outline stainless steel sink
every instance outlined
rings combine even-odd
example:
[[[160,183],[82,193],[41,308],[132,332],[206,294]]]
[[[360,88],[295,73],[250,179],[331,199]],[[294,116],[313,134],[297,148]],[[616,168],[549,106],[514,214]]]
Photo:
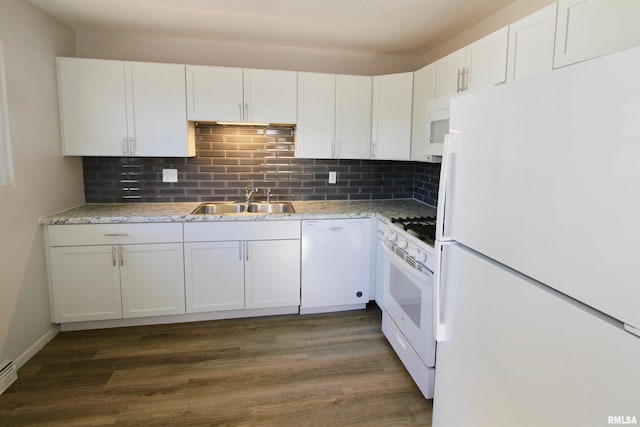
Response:
[[[248,212],[263,213],[294,213],[295,211],[291,203],[289,202],[254,202],[249,204],[247,210]]]
[[[191,213],[194,214],[207,214],[211,215],[232,214],[247,212],[250,213],[295,213],[295,210],[290,202],[252,202],[248,203],[244,202],[211,202],[202,204]]]

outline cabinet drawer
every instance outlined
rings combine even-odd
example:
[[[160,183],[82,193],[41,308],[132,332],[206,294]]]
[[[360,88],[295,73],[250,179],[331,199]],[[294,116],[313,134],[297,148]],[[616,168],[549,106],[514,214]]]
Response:
[[[68,246],[124,244],[159,243],[182,242],[182,223],[151,223],[147,224],[87,224],[53,225],[47,226],[49,246]]]
[[[238,221],[236,222],[210,222],[188,223],[184,223],[184,234],[185,242],[212,241],[255,240],[300,239],[300,221]]]

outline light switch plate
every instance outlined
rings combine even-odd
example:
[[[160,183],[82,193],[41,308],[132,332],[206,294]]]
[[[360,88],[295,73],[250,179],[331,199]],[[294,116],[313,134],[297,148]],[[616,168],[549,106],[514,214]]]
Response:
[[[331,184],[336,184],[337,174],[335,171],[331,171],[329,172],[329,176],[328,183]]]
[[[164,169],[163,168],[162,173],[163,182],[176,183],[178,182],[177,169]]]

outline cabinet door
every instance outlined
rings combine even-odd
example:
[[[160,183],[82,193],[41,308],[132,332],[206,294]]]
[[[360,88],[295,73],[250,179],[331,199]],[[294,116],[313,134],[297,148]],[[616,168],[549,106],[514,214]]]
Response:
[[[117,260],[116,247],[109,245],[99,246],[63,247],[54,247],[49,249],[50,276],[52,315],[52,322],[57,323],[111,319],[122,318],[121,293],[119,271]]]
[[[499,84],[506,81],[507,48],[508,46],[508,26],[501,29],[473,43],[466,47],[466,61],[467,75],[465,85],[465,90],[474,90]]]
[[[169,244],[125,245],[118,246],[121,277],[123,313],[124,318],[177,314],[185,313],[183,250],[183,246],[180,242]]]
[[[554,69],[560,67],[640,45],[640,2],[636,0],[558,0]]]
[[[435,63],[436,70],[435,93],[435,98],[449,97],[461,91],[462,87],[462,72],[464,71],[465,63],[465,49],[463,48],[442,58]]]
[[[187,116],[190,121],[225,121],[238,122],[243,120],[243,70],[238,68],[201,66],[195,66],[187,65],[186,70],[187,94]]]
[[[551,70],[553,65],[553,59],[555,35],[556,4],[552,4],[514,23],[509,26],[509,40],[507,70],[507,81],[517,80],[521,78]]]
[[[188,313],[244,309],[244,265],[243,248],[244,242],[232,241],[224,242],[185,243],[185,269],[186,309]]]
[[[195,140],[189,140],[186,114],[185,65],[126,62],[125,66],[128,92],[127,93],[130,104],[128,123],[129,127],[129,156],[171,156],[182,157],[195,155]]]
[[[435,97],[435,63],[422,68],[414,73],[413,92],[412,138],[411,149],[411,160],[418,161],[426,161],[427,129],[427,103]]]
[[[120,61],[113,61],[73,58],[57,58],[60,111],[64,155],[109,156],[120,156],[125,155],[124,149],[127,137],[127,113],[126,108],[124,63]]]
[[[277,307],[296,306],[300,305],[300,240],[270,240],[266,241],[251,241],[246,243],[245,264],[245,305],[246,309]]]
[[[350,159],[370,159],[371,135],[372,82],[374,78],[367,76],[336,75],[336,105],[335,136],[336,146],[335,157]]]
[[[307,73],[298,73],[298,121],[296,135],[296,157],[303,158],[334,158],[335,105],[335,75],[331,74]]]
[[[297,123],[297,73],[292,71],[261,70],[251,69],[244,69],[244,78],[245,121],[251,122],[293,124]]]
[[[412,107],[413,73],[410,72],[373,77],[373,86],[372,137],[373,155],[374,159],[399,160],[409,160],[410,156]]]

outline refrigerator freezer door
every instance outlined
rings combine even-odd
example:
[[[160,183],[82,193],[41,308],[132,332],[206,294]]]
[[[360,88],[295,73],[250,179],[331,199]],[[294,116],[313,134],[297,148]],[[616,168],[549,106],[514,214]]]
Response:
[[[640,381],[640,339],[606,317],[572,302],[556,292],[455,245],[445,246],[447,253],[447,291],[445,315],[448,329],[447,340],[438,343],[433,420],[434,427],[483,426],[499,427],[504,426],[602,426],[611,424],[609,417],[623,417],[640,421],[640,401],[637,394]]]
[[[640,328],[640,289],[638,285],[638,248],[640,234],[640,48],[596,59],[486,90],[454,98],[451,107],[451,128],[461,134],[455,157],[454,203],[450,203],[451,238],[467,246],[636,328]]]

